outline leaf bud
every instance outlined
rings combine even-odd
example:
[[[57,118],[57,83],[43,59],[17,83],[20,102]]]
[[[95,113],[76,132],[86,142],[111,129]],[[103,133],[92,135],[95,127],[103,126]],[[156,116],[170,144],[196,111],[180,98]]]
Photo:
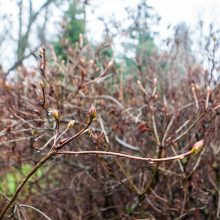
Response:
[[[53,110],[51,113],[52,117],[56,120],[59,120],[59,114],[58,110]]]
[[[71,120],[71,122],[70,120],[67,127],[69,128],[74,126],[75,122],[75,120]]]
[[[197,152],[198,154],[199,150],[200,152],[204,144],[204,140],[201,140],[197,142],[193,145],[192,149],[192,153],[196,154]]]
[[[96,110],[94,106],[91,106],[89,112],[89,119],[92,121],[96,119]]]

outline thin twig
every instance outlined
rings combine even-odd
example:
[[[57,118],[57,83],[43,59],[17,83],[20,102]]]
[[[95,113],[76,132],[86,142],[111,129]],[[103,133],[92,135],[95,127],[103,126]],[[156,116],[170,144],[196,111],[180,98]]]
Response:
[[[39,168],[48,160],[54,155],[56,151],[51,151],[49,152],[35,165],[31,171],[24,179],[21,183],[13,196],[6,206],[4,207],[0,215],[0,219],[4,219],[3,218],[6,212],[12,204],[13,204],[17,197],[19,193],[25,184]]]
[[[122,140],[116,135],[115,138],[116,141],[122,146],[130,150],[136,151],[140,151],[140,148],[138,146],[134,146],[127,143]]]
[[[191,88],[193,95],[193,97],[195,101],[197,110],[199,109],[198,100],[196,93],[196,88],[195,84],[192,84]]]
[[[98,118],[100,123],[101,128],[105,138],[107,144],[108,142],[109,144],[109,139],[106,131],[104,126],[103,121],[100,114],[99,114]]]
[[[25,207],[30,208],[36,211],[45,217],[46,219],[50,220],[52,219],[45,214],[45,213],[38,209],[30,205],[23,204],[19,204],[20,207]]]
[[[124,106],[115,98],[111,96],[107,95],[101,95],[97,96],[80,96],[77,98],[86,99],[104,99],[109,100],[113,102],[117,105],[119,105],[117,106],[121,109],[124,109]]]
[[[177,160],[178,163],[180,168],[181,172],[184,173],[184,169],[182,164],[180,160]],[[174,147],[172,145],[171,148],[175,155],[177,155],[177,153]]]
[[[159,147],[161,144],[161,142],[160,142],[158,133],[156,124],[155,119],[154,113],[152,114],[152,118],[154,133],[156,138],[157,144]]]
[[[182,159],[195,153],[193,149],[191,149],[191,150],[185,153],[174,156],[163,158],[147,158],[136,156],[129,155],[121,153],[105,151],[70,151],[60,151],[56,153],[59,154],[64,154],[83,155],[94,154],[105,155],[121,157],[134,160],[144,161],[152,163],[155,162],[162,162],[175,160],[180,159]]]
[[[205,113],[204,113],[202,114],[201,114],[197,120],[193,123],[182,133],[172,141],[173,143],[180,139],[181,138],[185,135],[199,122],[205,115]]]
[[[17,189],[15,193],[11,199],[8,203],[3,209],[0,215],[0,220],[2,220],[5,214],[9,208],[15,201],[18,195],[26,183],[34,174],[39,168],[53,156],[62,148],[71,141],[79,136],[85,132],[91,124],[94,119],[94,112],[90,117],[86,126],[83,128],[77,133],[65,141],[56,145],[52,147],[48,153],[36,164],[30,172],[23,180]]]
[[[162,139],[162,145],[163,147],[164,143],[166,140],[167,135],[172,125],[175,118],[175,115],[173,115],[168,125],[169,126],[167,126]]]
[[[118,159],[119,158],[116,158],[116,162],[118,165],[120,169],[126,178],[127,178],[128,182],[135,193],[139,194],[141,193],[139,189],[137,187],[132,180],[132,178],[128,172],[127,173],[123,166]]]
[[[183,123],[185,124],[183,124],[177,129],[175,133],[177,134],[178,133],[191,121],[189,120],[188,120]]]

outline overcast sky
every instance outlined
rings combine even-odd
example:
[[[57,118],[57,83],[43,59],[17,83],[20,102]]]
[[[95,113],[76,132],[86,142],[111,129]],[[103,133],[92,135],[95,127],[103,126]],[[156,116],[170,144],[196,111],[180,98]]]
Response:
[[[164,20],[166,22],[177,22],[183,20],[189,22],[193,22],[197,20],[199,13],[205,20],[208,19],[219,19],[220,1],[218,0],[166,0],[150,0],[149,3],[157,10]]]
[[[207,24],[213,22],[220,25],[220,0],[159,0],[149,0],[148,2],[162,18],[159,25],[158,30],[162,36],[166,36],[166,27],[170,24],[174,25],[180,22],[184,21],[191,26],[195,25],[201,17]],[[96,7],[95,14],[98,15],[107,17],[113,14],[118,18],[122,17],[126,14],[123,13],[124,8],[128,6],[133,7],[135,6],[137,1],[133,0],[92,0],[91,5]],[[93,14],[88,14],[88,19],[90,22],[88,25],[90,31],[97,34],[97,25],[95,25],[97,22]]]
[[[216,24],[220,25],[220,0],[154,0],[150,0],[146,2],[148,2],[162,18],[159,25],[156,28],[161,38],[166,38],[168,34],[167,27],[169,24],[174,25],[179,22],[184,21],[190,25],[191,27],[195,25],[199,18],[201,18],[208,24],[213,22]],[[135,0],[91,0],[90,3],[93,9],[94,13],[93,15],[92,10],[88,10],[87,19],[88,20],[87,29],[89,30],[90,36],[93,40],[97,40],[101,39],[103,28],[101,22],[97,21],[97,17],[102,16],[106,17],[110,17],[114,14],[117,19],[121,19],[125,17],[124,8],[128,6],[133,7],[139,2]],[[0,0],[0,15],[7,12],[8,13],[15,17],[14,22],[18,22],[16,18],[18,11],[16,7],[16,0]],[[12,54],[12,44],[10,43],[3,47],[3,50],[8,52],[7,56],[4,53],[4,58],[6,57],[10,60],[9,50]],[[56,22],[60,19],[57,15],[59,14],[58,11],[54,11],[54,17],[50,19]],[[50,25],[50,34],[54,33],[58,29],[56,24],[56,26]],[[44,0],[38,0],[34,1],[34,7],[40,6]],[[3,59],[2,51],[0,51],[0,59]],[[3,27],[0,20],[0,32]],[[12,31],[16,33],[16,24]],[[8,63],[6,66],[10,66]]]

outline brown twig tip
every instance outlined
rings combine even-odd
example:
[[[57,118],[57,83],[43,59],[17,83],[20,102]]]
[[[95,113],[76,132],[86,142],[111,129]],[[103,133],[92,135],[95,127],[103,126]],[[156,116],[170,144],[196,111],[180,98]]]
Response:
[[[45,52],[46,50],[44,45],[42,45],[39,49],[39,56],[41,60],[40,65],[40,70],[41,68],[44,72],[46,65],[46,57]]]
[[[39,49],[39,55],[40,57],[44,55],[45,53],[45,46],[43,44]]]
[[[79,35],[79,44],[81,50],[82,48],[84,43],[83,34],[81,32]]]
[[[41,88],[44,89],[45,87],[45,85],[43,81],[41,80],[40,79],[40,83],[39,83]]]
[[[197,142],[193,145],[191,152],[192,151],[193,154],[195,154],[199,152],[199,150],[200,152],[204,144],[204,140],[201,140]]]
[[[112,60],[108,62],[107,69],[111,67],[113,65],[114,61]]]

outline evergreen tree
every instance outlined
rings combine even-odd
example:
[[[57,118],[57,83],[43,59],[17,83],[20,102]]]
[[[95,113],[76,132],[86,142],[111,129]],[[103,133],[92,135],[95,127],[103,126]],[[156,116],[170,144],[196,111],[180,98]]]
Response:
[[[69,45],[73,46],[75,43],[79,41],[79,35],[81,34],[85,34],[86,24],[85,11],[83,3],[82,3],[78,0],[74,0],[69,3],[69,7],[66,13],[65,14],[62,27],[63,29],[63,33],[59,36],[59,40],[56,42],[54,44],[55,51],[58,56],[63,59],[66,60],[66,53],[65,51]]]
[[[123,44],[124,50],[124,54],[121,58],[125,60],[126,66],[126,72],[134,72],[132,68],[137,68],[142,72],[144,67],[145,69],[147,66],[148,60],[151,55],[156,51],[156,48],[152,34],[152,32],[149,27],[150,20],[151,22],[153,18],[153,16],[149,13],[151,9],[151,8],[147,3],[147,2],[143,0],[139,2],[139,3],[134,11],[132,10],[127,9],[128,16],[130,21],[130,24],[128,28],[128,33],[124,43]]]

